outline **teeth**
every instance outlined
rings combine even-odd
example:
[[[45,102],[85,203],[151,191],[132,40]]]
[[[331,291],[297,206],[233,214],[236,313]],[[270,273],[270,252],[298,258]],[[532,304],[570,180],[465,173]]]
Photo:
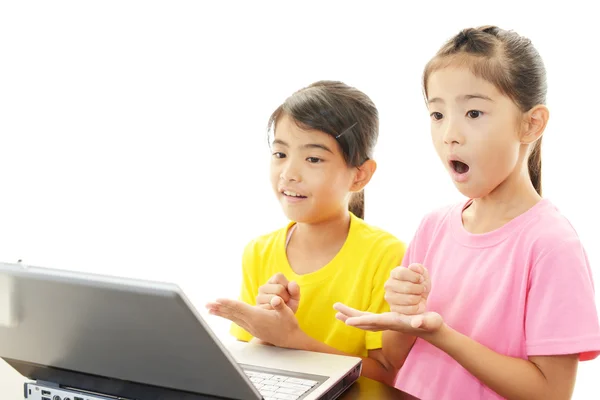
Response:
[[[288,196],[297,197],[303,197],[299,194],[291,191],[284,191],[283,193]]]

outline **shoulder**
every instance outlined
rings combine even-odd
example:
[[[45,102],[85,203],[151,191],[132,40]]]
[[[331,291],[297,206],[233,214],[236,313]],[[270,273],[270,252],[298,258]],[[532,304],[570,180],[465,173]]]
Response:
[[[397,251],[400,250],[404,251],[406,246],[404,242],[391,233],[374,225],[372,225],[359,218],[352,216],[351,222],[353,226],[351,228],[356,238],[363,243],[365,248],[368,246],[370,248],[378,251],[388,249]]]
[[[284,227],[267,233],[256,237],[247,243],[244,249],[244,258],[246,259],[263,256],[274,251],[277,247],[279,243],[281,243],[285,240],[285,236],[291,223]]]
[[[529,222],[522,232],[523,237],[530,239],[530,250],[532,254],[534,264],[540,262],[550,255],[554,255],[559,252],[565,255],[583,256],[585,258],[584,250],[578,234],[576,230],[569,220],[560,211],[553,203],[548,200],[543,200],[538,206],[534,218],[531,218]]]
[[[356,218],[352,223],[356,225],[352,228],[354,237],[352,242],[356,244],[355,248],[351,250],[351,254],[354,259],[360,259],[364,261],[355,265],[362,265],[361,269],[365,271],[376,269],[387,275],[389,269],[400,266],[407,249],[407,244],[391,233],[374,225],[369,224],[360,219]]]
[[[466,204],[464,201],[460,203],[455,203],[439,207],[428,213],[422,218],[415,236],[425,235],[430,236],[449,226],[452,216],[464,208]]]

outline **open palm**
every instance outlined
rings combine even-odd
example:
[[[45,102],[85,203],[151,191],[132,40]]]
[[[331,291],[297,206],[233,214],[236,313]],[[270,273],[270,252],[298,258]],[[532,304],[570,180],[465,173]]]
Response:
[[[433,332],[437,331],[443,324],[443,319],[438,313],[432,312],[425,312],[415,315],[406,315],[394,312],[389,312],[378,314],[367,312],[357,310],[340,303],[336,303],[333,308],[337,311],[336,318],[350,326],[369,331],[378,331],[391,330],[416,335],[420,333]]]

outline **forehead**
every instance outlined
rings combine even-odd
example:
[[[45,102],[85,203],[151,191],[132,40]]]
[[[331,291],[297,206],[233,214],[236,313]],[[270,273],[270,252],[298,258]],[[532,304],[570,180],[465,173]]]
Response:
[[[495,100],[505,96],[490,82],[472,73],[468,67],[449,66],[433,71],[428,79],[427,86],[427,91],[428,99],[440,98],[447,102],[456,100],[462,96],[478,94],[486,96]]]
[[[292,118],[288,115],[284,113],[278,119],[275,125],[274,134],[274,139],[281,140],[292,146],[300,146],[308,144],[322,144],[328,146],[332,151],[337,150],[338,143],[336,139],[332,136],[322,131],[314,129],[306,129],[302,127]]]

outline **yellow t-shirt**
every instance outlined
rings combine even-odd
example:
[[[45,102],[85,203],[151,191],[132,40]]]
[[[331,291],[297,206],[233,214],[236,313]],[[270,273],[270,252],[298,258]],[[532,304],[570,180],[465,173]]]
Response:
[[[384,284],[390,276],[390,271],[401,264],[406,248],[405,244],[389,233],[369,225],[352,213],[349,231],[346,241],[336,256],[326,265],[317,271],[299,276],[291,268],[287,258],[285,246],[288,230],[294,223],[290,222],[287,227],[255,239],[246,246],[243,256],[243,281],[241,295],[241,300],[254,306],[259,287],[278,272],[283,273],[288,280],[297,282],[300,287],[300,302],[296,315],[301,329],[311,337],[339,350],[357,356],[367,356],[368,350],[379,349],[382,345],[382,332],[367,332],[346,325],[335,318],[334,303],[340,302],[356,309],[378,313],[389,311],[389,307],[384,298]],[[235,324],[232,324],[231,334],[241,341],[250,341],[253,336]]]

